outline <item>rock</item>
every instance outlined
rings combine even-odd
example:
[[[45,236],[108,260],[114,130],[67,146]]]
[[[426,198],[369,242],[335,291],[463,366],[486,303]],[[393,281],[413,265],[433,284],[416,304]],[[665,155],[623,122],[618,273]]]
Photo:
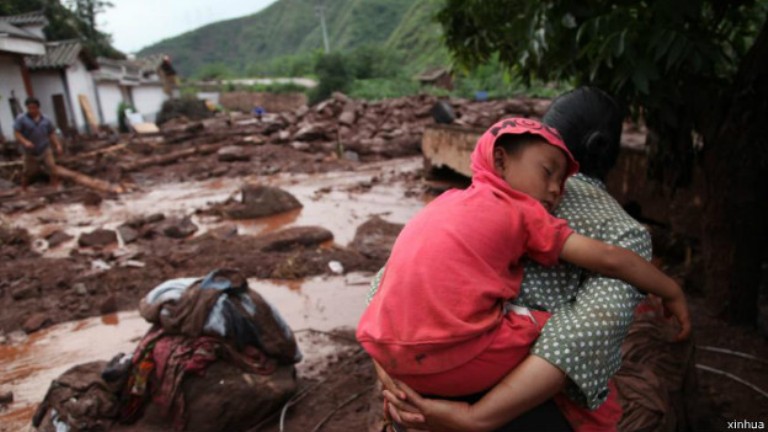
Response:
[[[289,228],[259,236],[255,239],[258,241],[258,248],[264,252],[281,251],[286,251],[296,246],[313,247],[329,241],[333,240],[333,234],[326,228],[309,226],[311,227],[295,227]]]
[[[198,228],[191,220],[188,216],[183,218],[171,218],[164,222],[161,231],[165,236],[179,239],[188,237],[196,232]]]
[[[371,259],[377,261],[380,265],[384,265],[391,251],[393,245],[403,226],[402,224],[396,224],[387,222],[376,215],[357,228],[355,236],[350,246],[350,248]]]
[[[349,110],[345,109],[340,115],[338,119],[339,122],[350,126],[354,124],[356,120],[356,114],[354,110]]]
[[[226,239],[234,237],[238,235],[238,229],[237,225],[224,225],[226,226],[219,227],[208,231],[208,235],[210,235],[215,238],[222,239]]]
[[[28,334],[35,332],[52,322],[48,314],[44,313],[35,313],[26,320],[22,325],[22,329]]]
[[[116,297],[114,295],[110,295],[102,301],[99,307],[100,314],[104,315],[113,313],[117,312],[118,308],[117,301]]]
[[[16,184],[7,180],[3,179],[0,179],[0,190],[10,190],[15,188]]]
[[[86,233],[81,235],[78,240],[79,247],[103,247],[117,242],[117,235],[115,231],[103,229],[98,229],[90,233]]]
[[[116,231],[122,240],[124,244],[128,244],[133,242],[137,240],[139,236],[139,232],[130,226],[126,224],[117,227]]]
[[[290,143],[290,146],[296,150],[301,151],[306,151],[310,150],[311,146],[309,143],[298,141],[294,141]]]
[[[46,239],[50,248],[54,248],[74,238],[74,237],[61,230],[57,230],[47,236]]]
[[[225,146],[220,149],[217,153],[218,160],[222,162],[249,161],[251,158],[242,147],[236,146]]]
[[[14,395],[12,391],[6,391],[1,393],[0,394],[0,404],[6,405],[9,404],[13,403],[14,399]]]
[[[35,282],[31,282],[12,291],[11,295],[12,299],[17,301],[24,300],[32,298],[36,298],[40,296],[40,287],[39,283]]]
[[[228,217],[235,219],[245,219],[262,217],[282,213],[303,207],[302,205],[293,195],[279,188],[255,184],[247,185],[242,188],[242,203],[229,206],[224,208],[224,214]]]
[[[322,139],[326,139],[326,133],[320,125],[316,124],[310,124],[302,127],[294,134],[293,139],[299,141],[310,141]]]
[[[104,199],[97,193],[93,191],[87,191],[82,198],[82,203],[87,206],[99,206]]]
[[[80,296],[84,296],[88,295],[88,291],[86,285],[83,283],[75,283],[72,287],[76,294]]]

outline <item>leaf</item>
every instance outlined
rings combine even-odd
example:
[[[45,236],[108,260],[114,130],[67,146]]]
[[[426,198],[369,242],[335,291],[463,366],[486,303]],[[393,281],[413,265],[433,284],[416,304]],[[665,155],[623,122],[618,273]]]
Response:
[[[669,52],[667,59],[666,66],[666,71],[670,70],[672,66],[677,64],[683,54],[685,49],[687,45],[687,41],[684,37],[680,36],[675,41]]]
[[[573,29],[577,27],[577,25],[576,21],[574,17],[571,13],[567,13],[561,18],[561,23],[564,27],[569,29]]]
[[[632,80],[635,86],[640,93],[645,94],[649,94],[649,84],[648,77],[639,69],[634,72],[632,76]]]
[[[621,32],[618,43],[614,51],[614,56],[618,58],[619,57],[624,53],[626,36],[628,29],[626,29]]]

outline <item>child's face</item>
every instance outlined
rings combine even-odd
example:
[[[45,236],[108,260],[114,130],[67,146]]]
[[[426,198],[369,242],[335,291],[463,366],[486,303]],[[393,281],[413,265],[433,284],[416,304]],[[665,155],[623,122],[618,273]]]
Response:
[[[513,189],[526,194],[537,200],[550,212],[555,208],[561,196],[561,186],[566,175],[567,163],[565,154],[558,148],[545,142],[537,140],[535,142],[525,146],[518,151],[511,155],[501,148],[494,149],[494,160],[497,171],[501,176]]]

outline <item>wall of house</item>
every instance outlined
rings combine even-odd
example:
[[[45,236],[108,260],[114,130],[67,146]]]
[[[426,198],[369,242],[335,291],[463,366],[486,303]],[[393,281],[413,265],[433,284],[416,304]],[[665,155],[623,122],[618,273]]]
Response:
[[[28,97],[23,81],[21,69],[15,56],[7,55],[0,53],[0,127],[2,130],[2,135],[8,140],[14,140],[13,133],[13,124],[14,120],[10,106],[9,100],[11,96],[11,91],[14,91],[16,97],[23,109],[24,101]]]
[[[118,106],[123,100],[123,96],[118,82],[106,81],[97,84],[104,123],[112,126],[116,126],[118,122],[117,113]]]
[[[158,113],[161,111],[162,104],[167,98],[161,85],[141,84],[132,88],[132,93],[136,111],[142,114],[145,120],[149,122],[154,122]]]
[[[87,98],[97,122],[101,123],[103,120],[99,118],[97,101],[94,84],[92,76],[86,69],[82,62],[78,60],[73,65],[66,69],[67,82],[69,87],[71,100],[76,121],[77,129],[82,132],[86,130],[87,123],[79,102],[79,95],[84,94]]]
[[[41,111],[56,124],[55,109],[53,103],[52,96],[56,94],[62,94],[66,99],[66,95],[60,70],[42,70],[40,71],[33,71],[30,73],[32,85],[36,96],[41,101]],[[72,122],[73,107],[67,106],[67,116],[70,123]],[[68,125],[63,125],[55,124],[59,128],[63,128]]]

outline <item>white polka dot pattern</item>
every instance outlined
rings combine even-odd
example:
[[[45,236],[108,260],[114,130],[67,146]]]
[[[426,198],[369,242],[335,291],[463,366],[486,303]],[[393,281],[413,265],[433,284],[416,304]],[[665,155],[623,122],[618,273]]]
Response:
[[[553,312],[531,352],[557,366],[570,378],[566,392],[572,399],[592,409],[598,407],[607,397],[607,381],[619,370],[621,359],[620,348],[634,316],[634,308],[644,296],[631,286],[619,280],[601,277],[566,263],[546,268],[531,261],[526,264],[521,294],[513,303],[524,306]],[[650,236],[643,226],[630,217],[607,192],[603,182],[578,174],[567,181],[565,197],[554,215],[569,221],[570,227],[580,234],[629,249],[650,260],[652,253]],[[367,302],[374,296],[384,272],[384,267],[372,279]]]

